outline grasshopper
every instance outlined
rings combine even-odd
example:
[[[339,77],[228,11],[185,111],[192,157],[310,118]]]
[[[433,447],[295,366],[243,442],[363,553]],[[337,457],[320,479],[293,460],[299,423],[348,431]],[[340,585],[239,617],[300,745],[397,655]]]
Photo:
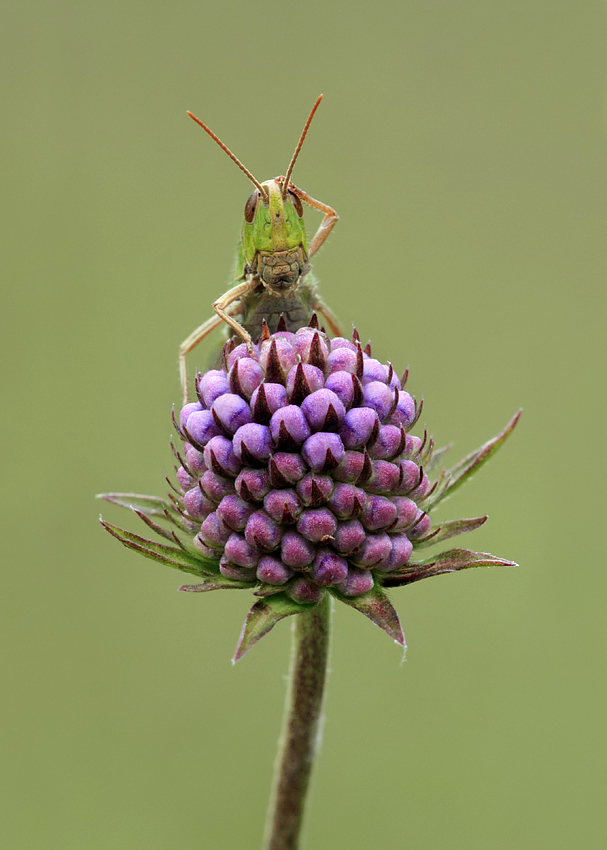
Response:
[[[312,311],[317,311],[325,317],[332,332],[340,337],[341,333],[336,316],[318,294],[316,281],[311,273],[309,260],[321,247],[338,220],[335,210],[326,204],[316,200],[290,181],[292,171],[315,113],[322,98],[321,94],[311,110],[285,175],[260,183],[219,138],[201,121],[188,111],[189,116],[199,124],[247,176],[256,188],[246,202],[242,232],[236,260],[236,276],[232,287],[212,304],[215,314],[193,331],[181,345],[179,351],[180,378],[184,404],[188,401],[186,357],[205,337],[224,322],[242,338],[253,353],[253,342],[261,333],[263,322],[274,332],[282,315],[282,327],[292,332],[307,325]],[[309,246],[303,219],[303,203],[325,214]]]

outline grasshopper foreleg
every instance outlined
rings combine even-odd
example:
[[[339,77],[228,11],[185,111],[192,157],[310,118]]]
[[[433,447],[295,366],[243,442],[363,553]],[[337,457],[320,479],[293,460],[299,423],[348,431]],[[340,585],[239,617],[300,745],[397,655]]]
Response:
[[[289,182],[289,189],[306,204],[324,213],[324,217],[317,231],[309,245],[309,257],[313,256],[318,250],[324,242],[339,219],[339,217],[334,209],[320,201],[316,200],[293,184]]]
[[[186,357],[208,334],[225,322],[239,334],[248,345],[252,345],[251,337],[241,325],[231,316],[226,312],[226,308],[255,285],[249,280],[231,289],[213,303],[217,315],[208,319],[188,336],[180,346],[179,355],[180,380],[184,405],[188,403],[188,387]]]

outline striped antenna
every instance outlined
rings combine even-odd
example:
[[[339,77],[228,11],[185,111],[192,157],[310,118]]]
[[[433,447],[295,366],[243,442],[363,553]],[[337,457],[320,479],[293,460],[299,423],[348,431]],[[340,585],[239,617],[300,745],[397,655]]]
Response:
[[[282,189],[282,194],[283,198],[286,198],[290,179],[294,165],[301,149],[310,125],[317,109],[324,95],[320,94],[315,103],[310,113],[302,132],[298,143],[287,170]]]
[[[213,131],[192,113],[187,111],[188,115],[207,132],[207,133],[220,147],[238,166],[258,189],[265,202],[269,201],[269,197],[267,191],[244,165],[218,137]]]

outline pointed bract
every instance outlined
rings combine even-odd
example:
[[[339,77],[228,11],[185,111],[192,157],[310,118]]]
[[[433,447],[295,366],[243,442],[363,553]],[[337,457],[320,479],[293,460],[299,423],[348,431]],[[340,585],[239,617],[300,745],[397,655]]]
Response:
[[[397,614],[386,594],[381,588],[376,586],[363,595],[350,598],[343,596],[337,592],[333,593],[339,600],[361,612],[382,629],[397,643],[401,646],[406,647],[405,637]]]
[[[245,621],[236,649],[233,659],[233,664],[239,660],[263,637],[281,620],[288,616],[300,613],[310,609],[310,605],[302,605],[288,598],[283,592],[257,601],[250,610]]]
[[[389,574],[383,584],[391,587],[402,586],[429,577],[446,573],[459,571],[463,569],[481,567],[504,566],[519,566],[516,562],[494,556],[489,553],[478,552],[462,549],[453,549],[439,554],[434,558],[428,559],[419,563],[410,563],[406,566]]]

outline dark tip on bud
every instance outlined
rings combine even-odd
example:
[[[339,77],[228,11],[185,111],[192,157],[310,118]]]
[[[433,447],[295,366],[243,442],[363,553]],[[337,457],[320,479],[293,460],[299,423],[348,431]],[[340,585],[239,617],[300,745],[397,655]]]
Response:
[[[391,382],[394,374],[394,370],[392,365],[389,361],[388,364],[389,369],[388,370],[387,383],[389,386]]]
[[[329,472],[336,468],[339,462],[334,456],[331,450],[328,446],[326,453],[324,464],[321,472]]]
[[[438,526],[435,530],[423,537],[418,538],[412,542],[414,546],[418,545],[422,543],[426,543],[436,536],[442,529],[442,526]],[[421,522],[421,520],[426,514],[419,518]]]
[[[230,338],[223,346],[220,360],[221,362],[221,366],[226,372],[228,371],[227,360],[228,355],[231,350],[230,348],[231,340]]]
[[[281,525],[287,525],[295,523],[297,518],[292,513],[288,505],[284,505],[281,521]]]
[[[321,333],[326,335],[326,330],[325,326],[321,326],[320,329]]]
[[[329,404],[325,417],[323,425],[322,430],[328,432],[334,432],[338,430],[340,423],[339,418],[334,408],[333,404]]]
[[[356,494],[353,501],[353,505],[351,513],[349,517],[350,520],[355,519],[362,513],[364,507],[363,503],[359,499]]]
[[[405,370],[401,379],[401,387],[404,389],[408,379],[409,370],[408,367]]]
[[[290,399],[290,403],[299,406],[305,397],[311,393],[311,390],[308,383],[302,363],[300,361],[296,368],[295,378],[293,391]]]
[[[428,514],[424,511],[417,519],[413,524],[407,527],[407,531],[412,532],[424,519]]]
[[[393,460],[403,453],[406,446],[406,433],[402,425],[400,427],[400,441],[398,446],[395,452],[390,456],[388,458],[389,462]]]
[[[269,467],[269,475],[272,486],[280,489],[289,486],[289,482],[287,480],[280,472],[274,458],[270,458]]]
[[[357,342],[356,347],[357,358],[356,371],[356,375],[361,381],[364,373],[364,363],[363,354],[360,342]]]
[[[182,494],[180,490],[176,488],[172,481],[167,477],[169,476],[165,476],[165,480],[166,480],[170,488],[181,498]]]
[[[393,392],[393,402],[389,412],[384,418],[381,422],[386,422],[390,420],[396,410],[398,404],[399,398],[399,391],[397,387],[394,387]]]
[[[264,384],[262,383],[258,389],[253,410],[253,418],[256,423],[265,425],[269,424],[272,414],[272,412],[268,404],[266,396]]]
[[[182,439],[185,441],[185,436],[176,418],[175,413],[175,406],[173,403],[172,410],[172,421],[176,430]]]
[[[244,440],[243,440],[240,447],[241,459],[243,463],[247,466],[257,468],[265,466],[265,461],[261,461],[260,459],[255,457],[248,448]]]
[[[194,448],[200,452],[204,452],[205,447],[192,437],[184,424],[183,429],[184,437]]]
[[[271,383],[279,383],[286,386],[286,376],[280,362],[277,349],[276,338],[273,338],[270,345],[266,369],[266,375],[265,380]]]
[[[358,478],[356,482],[355,482],[358,487],[365,483],[369,480],[372,474],[373,470],[372,462],[370,457],[367,451],[365,449],[364,456],[364,461],[362,469]]]
[[[372,430],[366,445],[367,448],[370,448],[376,441],[379,435],[380,425],[379,421],[380,420],[376,419]]]
[[[280,316],[276,329],[276,332],[281,332],[288,331],[288,328],[283,313],[281,313]]]
[[[359,407],[363,400],[363,390],[362,385],[360,381],[356,376],[357,375],[352,375],[353,391],[352,407]]]
[[[212,407],[211,411],[215,424],[221,433],[226,437],[231,438],[231,434],[225,427],[219,418],[215,410]]]
[[[300,448],[300,444],[292,438],[283,419],[280,422],[278,438],[276,447],[278,451],[295,452]]]
[[[420,454],[420,459],[423,464],[428,465],[432,455],[434,449],[435,443],[434,439],[430,438],[427,446],[423,454]]]
[[[414,456],[416,458],[420,458],[422,455],[426,446],[426,445],[428,438],[428,433],[427,429],[424,429],[424,433],[422,443],[420,447]]]
[[[271,334],[265,318],[262,321],[262,326],[261,333],[259,339],[259,343],[265,341],[270,338]]]
[[[311,496],[310,505],[313,509],[325,503],[325,498],[321,489],[315,479],[312,479],[311,490]]]
[[[412,429],[418,421],[422,411],[423,405],[423,396],[418,405],[417,399],[414,399],[415,407],[415,413],[414,418],[410,425],[409,425],[407,430]]]
[[[250,491],[244,479],[241,479],[239,489],[241,498],[245,501],[252,501],[252,496]]]
[[[370,358],[372,353],[371,347],[371,344],[372,343],[368,342],[364,349],[364,351]]]
[[[180,464],[188,474],[193,478],[197,477],[193,475],[191,470],[188,465],[175,446],[171,438],[170,445],[171,449],[174,455]]]
[[[241,361],[239,358],[235,363],[229,374],[229,386],[232,393],[237,394],[246,400],[240,380],[239,371]]]
[[[352,341],[355,344],[359,342],[360,342],[360,338],[356,328],[357,327],[353,326]]]
[[[312,340],[308,361],[310,365],[320,368],[323,372],[326,367],[326,360],[322,349],[320,336],[318,332],[316,332]]]
[[[198,401],[202,406],[204,410],[206,407],[200,387],[200,383],[202,378],[202,374],[197,371],[195,379],[195,388]]]
[[[217,459],[215,454],[212,448],[210,448],[211,465],[212,471],[221,476],[225,476],[225,471]]]
[[[313,312],[308,326],[312,329],[314,329],[318,330],[319,326],[318,317],[316,313],[317,312]]]

